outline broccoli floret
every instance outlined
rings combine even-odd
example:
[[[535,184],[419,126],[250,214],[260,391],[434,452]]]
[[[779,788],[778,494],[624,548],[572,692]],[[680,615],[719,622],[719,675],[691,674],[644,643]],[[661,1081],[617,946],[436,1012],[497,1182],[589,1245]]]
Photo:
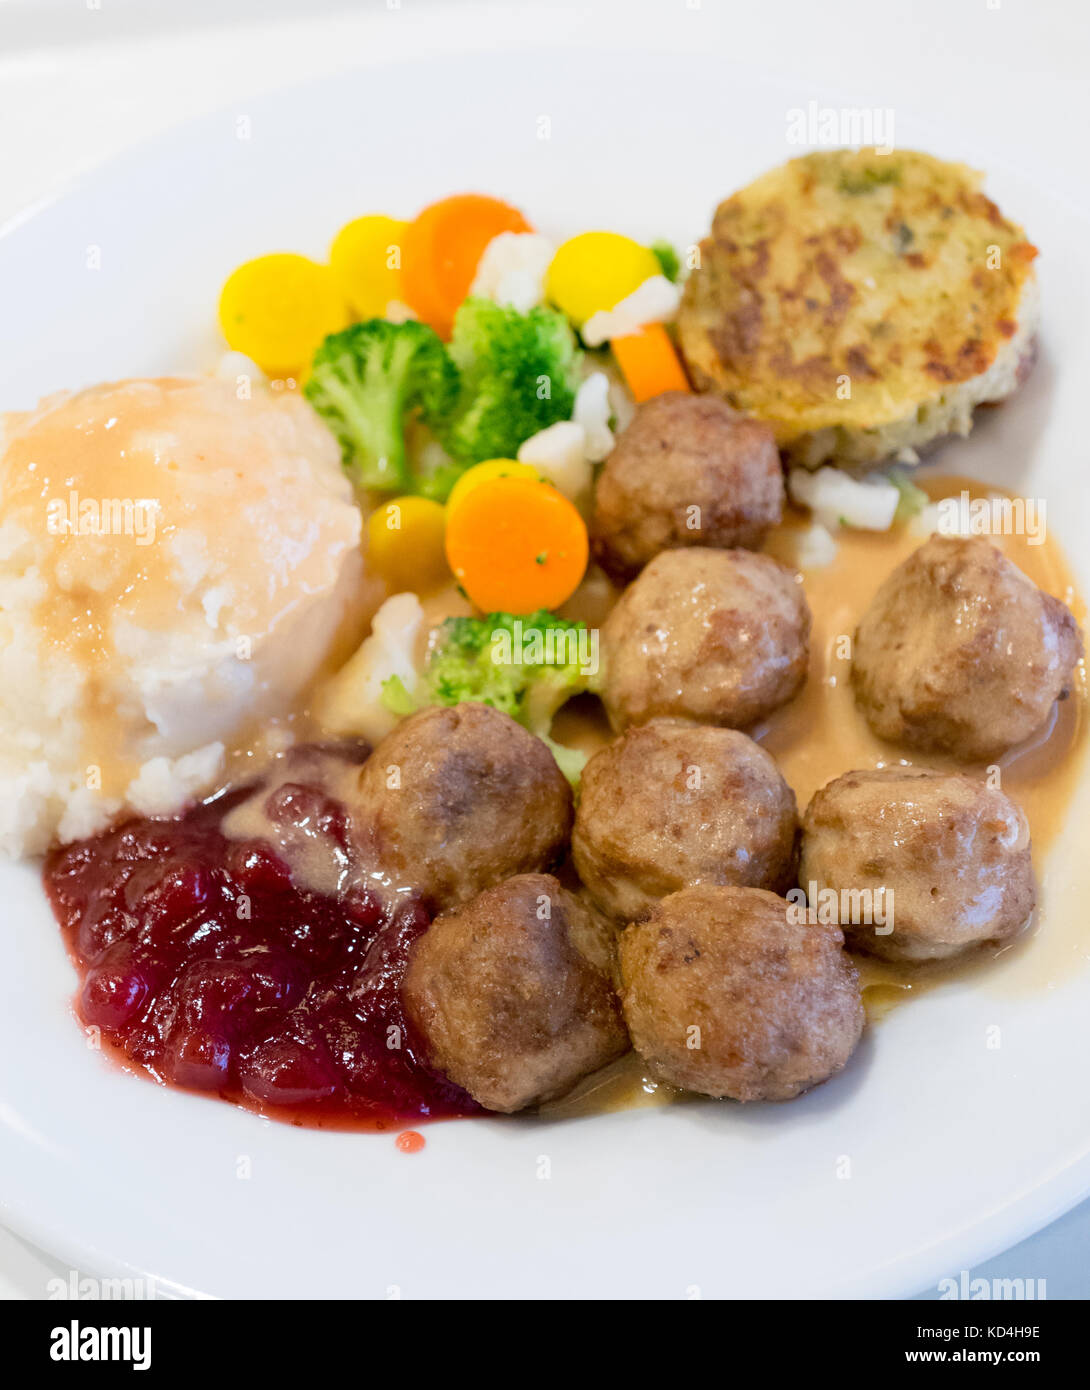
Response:
[[[425,684],[434,702],[449,705],[475,699],[502,710],[538,736],[547,735],[557,709],[572,696],[585,690],[588,678],[580,659],[580,632],[586,632],[586,624],[563,620],[543,610],[521,617],[506,613],[448,619],[442,624],[425,672]]]
[[[559,744],[549,736],[540,736],[552,753],[562,774],[576,793],[580,786],[582,774],[588,758],[586,752]]]
[[[549,745],[566,778],[576,784],[586,758],[580,753],[557,744],[548,736],[555,713],[568,699],[588,689],[588,649],[585,624],[566,621],[544,610],[522,617],[500,612],[480,617],[448,618],[439,628],[417,696],[412,698],[395,677],[382,686],[385,706],[400,716],[426,704],[452,705],[474,701],[488,704],[507,714]]]
[[[451,421],[441,436],[449,453],[464,467],[495,457],[515,457],[522,442],[554,422],[571,419],[579,377],[580,351],[565,315],[541,305],[524,314],[484,298],[472,297],[464,301],[455,314],[450,353],[461,375],[461,390]]]
[[[401,677],[395,674],[383,681],[381,687],[382,691],[381,704],[398,718],[407,717],[421,707],[419,702],[409,691]]]
[[[650,248],[659,263],[661,274],[672,282],[676,283],[679,277],[680,269],[680,259],[676,250],[669,241],[661,240],[653,243]]]
[[[426,498],[442,503],[447,501],[455,484],[465,471],[465,465],[452,461],[448,461],[431,470],[418,472],[414,480],[413,491]]]
[[[303,392],[341,443],[344,467],[358,488],[401,492],[410,486],[403,429],[408,412],[416,408],[433,428],[446,422],[458,395],[458,372],[435,331],[415,320],[398,324],[377,318],[361,322],[326,338],[315,354]]]
[[[888,479],[898,490],[900,495],[894,517],[894,524],[900,524],[906,522],[921,512],[930,502],[930,496],[915,484],[907,474],[893,467],[887,474]]]

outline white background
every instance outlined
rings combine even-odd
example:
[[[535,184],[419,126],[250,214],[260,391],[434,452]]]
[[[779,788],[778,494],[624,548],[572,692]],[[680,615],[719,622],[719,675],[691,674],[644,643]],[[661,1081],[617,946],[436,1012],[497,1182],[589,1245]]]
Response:
[[[226,106],[244,114],[247,99],[282,84],[397,58],[495,46],[516,49],[496,61],[518,62],[517,49],[537,44],[712,51],[843,93],[859,106],[923,110],[971,147],[977,135],[1004,143],[1010,162],[1023,164],[1077,206],[1090,206],[1086,141],[1090,8],[1079,0],[686,0],[590,0],[584,4],[461,4],[446,0],[153,0],[0,0],[0,225],[64,186],[71,178],[121,150],[193,115]],[[1051,1298],[1090,1295],[1089,1202],[1037,1236],[981,1267],[984,1275],[1046,1279]],[[0,1296],[40,1298],[60,1266],[0,1230]]]

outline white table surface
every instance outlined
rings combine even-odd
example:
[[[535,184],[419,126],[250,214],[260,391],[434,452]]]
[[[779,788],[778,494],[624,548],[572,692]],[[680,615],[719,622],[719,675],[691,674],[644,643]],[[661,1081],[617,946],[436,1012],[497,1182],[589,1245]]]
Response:
[[[862,107],[924,109],[970,141],[977,132],[1005,145],[1010,161],[1024,163],[1081,209],[1090,208],[1085,110],[1086,76],[1090,61],[1090,8],[1079,0],[764,0],[586,0],[583,4],[461,3],[454,0],[84,0],[0,0],[0,225],[115,153],[191,116],[234,105],[244,114],[246,99],[285,83],[397,58],[491,46],[578,45],[617,49],[713,50],[736,61],[751,52],[754,64],[842,93]],[[1090,1200],[1040,1233],[972,1271],[975,1276],[1045,1279],[1052,1299],[1090,1296]],[[0,1228],[0,1298],[44,1298],[48,1281],[69,1271]]]

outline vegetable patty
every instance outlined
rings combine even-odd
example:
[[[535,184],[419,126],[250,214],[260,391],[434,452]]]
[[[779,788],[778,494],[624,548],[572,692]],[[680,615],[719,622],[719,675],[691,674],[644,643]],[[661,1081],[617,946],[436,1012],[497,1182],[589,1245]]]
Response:
[[[790,460],[814,468],[824,461],[863,467],[951,432],[968,434],[975,405],[1001,399],[1013,392],[1031,363],[1036,314],[1033,262],[1037,250],[980,190],[981,176],[966,167],[919,153],[836,150],[809,154],[766,174],[721,204],[686,287],[679,319],[679,340],[697,389],[717,392],[736,408],[769,423]]]

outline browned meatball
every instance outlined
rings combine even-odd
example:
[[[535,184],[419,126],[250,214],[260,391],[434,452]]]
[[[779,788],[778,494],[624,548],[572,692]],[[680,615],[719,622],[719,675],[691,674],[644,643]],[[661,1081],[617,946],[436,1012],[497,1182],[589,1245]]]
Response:
[[[795,573],[771,557],[742,550],[689,549],[662,552],[623,593],[602,629],[600,691],[613,727],[619,731],[662,715],[739,728],[746,727],[791,699],[806,679],[811,618],[800,580]]]
[[[1082,639],[1072,614],[1061,601],[1042,592],[986,538],[931,537],[885,580],[858,626],[852,672],[857,701],[876,735],[921,749],[943,750],[965,761],[990,761],[1033,734],[1046,720],[1055,700],[1070,691],[1074,667],[1082,653]]]
[[[1022,811],[1002,792],[966,775],[900,768],[846,773],[816,793],[804,817],[799,880],[812,909],[822,914],[824,897],[835,907],[849,945],[891,960],[916,961],[945,959],[982,943],[997,944],[1023,929],[1034,907],[1036,894],[1028,824]]]
[[[614,955],[610,929],[552,876],[529,874],[511,878],[436,920],[413,948],[402,991],[408,1019],[423,1039],[429,1060],[489,1110],[512,1112],[564,1093],[581,1078],[628,1050],[628,1041],[613,984]]]
[[[629,926],[620,938],[619,957],[624,1015],[634,1047],[661,1080],[684,1089],[743,1101],[791,1099],[829,1077],[845,1065],[861,1035],[864,1019],[857,971],[842,948],[843,938],[838,927],[804,923],[804,911],[761,889],[703,885],[682,890],[662,900],[644,921]]]
[[[784,498],[783,474],[771,427],[736,412],[713,396],[666,392],[640,405],[606,462],[597,482],[593,526],[596,554],[605,569],[618,578],[627,580],[662,550],[692,546],[758,549],[769,529],[781,520]]]
[[[733,730],[693,724],[654,721],[631,730],[592,757],[584,770],[572,842],[575,863],[581,879],[599,906],[619,921],[630,922],[646,912],[660,897],[696,883],[744,885],[784,890],[794,882],[794,848],[797,823],[796,800],[771,756],[744,734]]]
[[[513,874],[548,867],[566,847],[572,820],[572,793],[547,746],[506,715],[484,704],[466,703],[450,708],[432,706],[406,719],[379,743],[359,775],[357,801],[352,811],[367,851],[396,883],[409,885],[439,908],[453,905]]]

